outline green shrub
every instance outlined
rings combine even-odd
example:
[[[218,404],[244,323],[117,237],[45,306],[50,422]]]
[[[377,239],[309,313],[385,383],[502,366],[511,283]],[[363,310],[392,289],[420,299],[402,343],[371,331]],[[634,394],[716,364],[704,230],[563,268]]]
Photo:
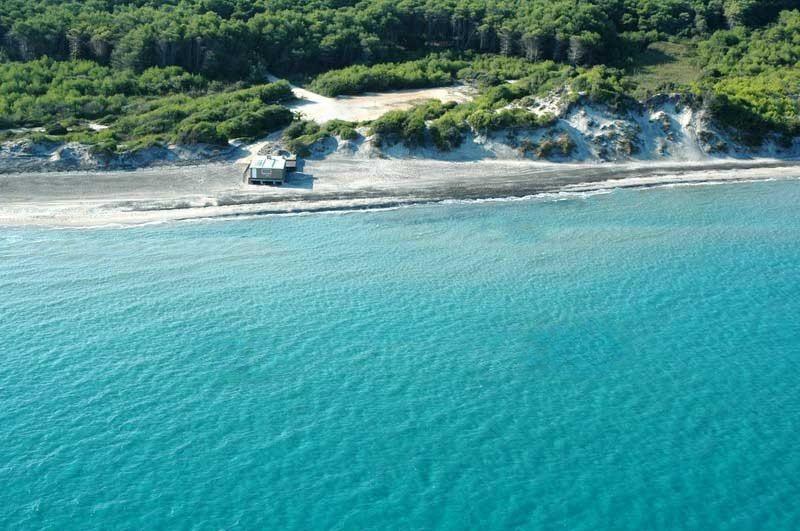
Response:
[[[67,129],[63,124],[59,123],[53,123],[55,124],[50,124],[45,127],[45,134],[53,136],[63,136],[68,133]]]
[[[201,123],[187,124],[178,126],[175,133],[174,140],[179,143],[184,144],[196,144],[200,143],[213,144],[223,144],[228,140],[219,133],[215,124],[208,122],[199,122]]]
[[[294,139],[306,135],[312,135],[318,133],[320,130],[320,125],[313,121],[299,120],[293,122],[284,130],[283,135],[284,139]]]
[[[139,108],[139,112],[133,112],[120,120],[111,128],[116,132],[131,138],[156,135],[165,135],[173,141],[181,143],[194,143],[198,142],[225,145],[230,138],[259,136],[285,127],[292,122],[293,115],[287,108],[270,102],[268,98],[283,99],[291,92],[285,81],[273,84],[194,98],[183,96],[173,96],[143,103]],[[208,124],[214,125],[214,132],[210,131]]]
[[[453,82],[455,73],[467,65],[466,61],[449,59],[436,53],[423,59],[400,63],[386,63],[369,66],[356,65],[322,74],[313,80],[309,86],[311,90],[330,97],[346,94],[358,94],[368,91],[380,91],[394,89],[403,89],[447,85]]]
[[[586,93],[591,101],[602,103],[614,107],[624,107],[631,103],[632,98],[628,95],[635,87],[626,79],[621,71],[604,67],[595,67],[590,69],[579,72],[577,76],[572,79],[571,86],[574,91]]]
[[[440,150],[445,151],[454,149],[460,146],[463,141],[466,124],[462,120],[458,120],[452,116],[446,114],[431,122],[430,127],[431,136],[435,146]]]
[[[569,135],[564,132],[554,139],[552,138],[543,138],[535,148],[536,155],[540,158],[549,158],[556,156],[567,157],[573,152],[576,147],[575,143]]]
[[[195,74],[191,74],[176,66],[172,66],[163,68],[155,67],[144,70],[138,77],[137,81],[138,91],[142,94],[155,94],[162,95],[191,92],[202,92],[207,88],[208,84],[207,80],[201,76]]]
[[[285,144],[288,150],[300,156],[309,156],[311,147],[317,142],[329,136],[327,132],[319,131],[317,133],[304,135],[287,140]]]
[[[344,140],[354,140],[358,138],[358,132],[354,128],[350,127],[343,127],[338,130],[338,136]]]
[[[105,140],[100,142],[93,144],[89,147],[91,153],[96,154],[101,154],[110,155],[116,152],[118,148],[117,142],[113,140]]]
[[[354,140],[358,137],[358,133],[356,132],[354,123],[341,120],[331,120],[325,124],[323,128],[327,133],[338,136],[344,140]]]
[[[321,126],[314,121],[299,120],[292,123],[283,133],[283,138],[286,146],[290,151],[302,156],[307,156],[310,152],[311,146],[320,141],[332,135],[336,135],[343,139],[347,139],[351,140],[357,138],[357,134],[353,123],[340,120],[333,120],[328,122]]]
[[[293,114],[285,107],[278,105],[266,105],[254,110],[247,110],[238,114],[231,118],[223,121],[216,127],[222,138],[229,139],[244,137],[255,137],[267,132],[274,131],[292,122]]]
[[[395,136],[401,136],[409,116],[409,111],[396,110],[394,111],[389,111],[379,118],[371,122],[370,127],[370,134],[377,134],[387,138]]]

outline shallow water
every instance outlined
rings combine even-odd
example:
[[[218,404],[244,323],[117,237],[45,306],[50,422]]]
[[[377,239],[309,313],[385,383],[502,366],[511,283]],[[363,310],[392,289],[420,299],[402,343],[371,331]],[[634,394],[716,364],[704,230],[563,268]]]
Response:
[[[800,451],[797,446],[800,362],[800,181],[772,182],[617,191],[603,195],[517,202],[436,205],[387,211],[168,224],[120,230],[0,229],[0,527],[9,529],[212,528],[520,528],[800,528]]]

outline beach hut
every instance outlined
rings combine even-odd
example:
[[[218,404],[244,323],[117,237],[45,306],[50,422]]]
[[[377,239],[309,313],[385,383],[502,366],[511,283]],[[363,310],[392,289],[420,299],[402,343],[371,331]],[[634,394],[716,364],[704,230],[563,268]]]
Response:
[[[282,157],[286,160],[286,172],[289,173],[297,170],[298,163],[296,155],[289,152],[285,150],[279,150],[277,154]]]
[[[249,184],[260,185],[268,184],[269,185],[280,185],[284,183],[287,169],[286,158],[277,156],[268,156],[264,157],[257,157],[253,159],[245,172],[245,179]]]

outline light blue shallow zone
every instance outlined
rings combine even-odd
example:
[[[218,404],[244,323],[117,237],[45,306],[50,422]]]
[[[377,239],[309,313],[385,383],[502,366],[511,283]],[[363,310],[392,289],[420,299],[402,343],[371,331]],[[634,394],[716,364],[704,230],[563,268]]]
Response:
[[[631,529],[799,529],[800,513],[800,181],[622,191],[579,199],[417,207],[392,211],[172,224],[122,230],[0,229],[0,529],[258,528],[263,529],[498,529],[502,528]]]

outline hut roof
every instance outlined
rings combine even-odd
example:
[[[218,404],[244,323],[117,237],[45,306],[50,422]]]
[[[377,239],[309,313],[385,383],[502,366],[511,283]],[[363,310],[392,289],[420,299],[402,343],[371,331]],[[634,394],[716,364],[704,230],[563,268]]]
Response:
[[[286,163],[286,159],[282,157],[274,157],[271,156],[267,157],[256,157],[251,163],[250,167],[257,169],[285,169]]]

